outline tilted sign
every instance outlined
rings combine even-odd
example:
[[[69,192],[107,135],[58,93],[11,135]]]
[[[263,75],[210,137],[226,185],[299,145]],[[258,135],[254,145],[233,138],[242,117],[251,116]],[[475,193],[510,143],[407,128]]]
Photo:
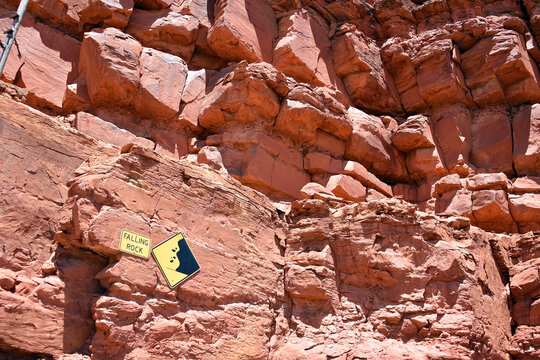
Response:
[[[169,286],[173,288],[189,278],[200,270],[200,267],[182,233],[178,233],[161,243],[157,245],[152,249],[152,253]]]

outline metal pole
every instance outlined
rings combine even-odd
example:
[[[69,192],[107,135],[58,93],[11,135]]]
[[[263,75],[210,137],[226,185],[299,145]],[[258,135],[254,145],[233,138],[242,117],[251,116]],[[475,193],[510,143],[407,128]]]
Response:
[[[0,58],[0,76],[2,75],[4,68],[6,62],[15,39],[18,29],[27,6],[29,0],[21,0],[19,5],[11,28],[7,32],[6,42],[2,51]]]

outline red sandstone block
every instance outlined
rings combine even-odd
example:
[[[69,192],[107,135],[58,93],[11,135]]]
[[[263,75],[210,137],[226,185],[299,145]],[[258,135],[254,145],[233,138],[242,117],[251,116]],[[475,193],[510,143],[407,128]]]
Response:
[[[358,202],[365,201],[367,193],[366,188],[362,184],[362,183],[347,175],[335,175],[331,176],[326,187],[329,190],[335,195],[351,201]]]

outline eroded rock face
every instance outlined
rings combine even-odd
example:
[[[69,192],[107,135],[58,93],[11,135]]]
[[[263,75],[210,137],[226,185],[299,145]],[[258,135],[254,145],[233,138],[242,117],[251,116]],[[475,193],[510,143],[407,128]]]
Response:
[[[86,251],[74,251],[58,245],[53,239],[60,208],[68,196],[67,181],[73,171],[90,156],[112,154],[111,148],[101,145],[96,141],[75,131],[66,129],[52,119],[24,106],[2,97],[0,101],[0,131],[2,138],[0,168],[3,180],[0,188],[1,208],[0,224],[2,244],[0,258],[0,316],[2,324],[1,349],[9,352],[14,349],[23,354],[44,354],[58,357],[64,353],[88,351],[87,340],[94,330],[90,307],[94,296],[100,295],[104,291],[94,276],[108,263],[105,257]]]
[[[258,0],[251,0],[247,1],[233,0],[219,0],[214,6],[214,22],[208,33],[208,43],[214,52],[218,55],[226,59],[235,61],[246,60],[252,62],[257,62],[261,61],[270,62],[272,58],[273,41],[277,34],[277,26],[275,16],[271,8],[266,1]]]
[[[539,6],[533,1],[443,1],[197,0],[137,0],[133,1],[31,0],[25,15],[0,84],[0,230],[0,321],[6,327],[0,336],[0,350],[10,356],[69,359],[107,358],[114,359],[206,358],[303,359],[538,359],[539,303],[536,243],[540,225],[539,134],[540,89]],[[120,252],[117,240],[123,227],[150,236],[156,244],[182,230],[202,265],[202,272],[178,288],[169,289],[153,259],[142,259]],[[18,1],[8,0],[0,6],[0,27],[7,29]]]
[[[540,344],[538,343],[537,336],[539,330],[538,305],[538,294],[540,290],[540,279],[538,271],[538,235],[529,234],[521,237],[514,237],[508,245],[512,262],[509,268],[510,282],[510,289],[513,297],[512,318],[516,325],[516,329],[513,335],[511,345],[510,352],[515,358],[522,359],[534,359],[540,355]]]
[[[403,203],[394,201],[373,201],[368,204],[331,208],[322,200],[314,199],[293,203],[287,239],[285,274],[285,288],[292,298],[291,320],[282,319],[280,326],[294,330],[286,336],[282,336],[270,358],[278,358],[293,353],[299,358],[334,356],[352,356],[370,358],[375,352],[379,358],[425,358],[466,357],[508,358],[506,351],[510,335],[509,320],[497,318],[499,311],[508,314],[505,289],[491,254],[488,236],[474,230],[459,230],[443,224],[434,219],[422,219]],[[474,332],[479,335],[474,345],[459,338],[469,338]],[[479,326],[483,328],[489,339],[474,331]],[[337,334],[331,339],[321,339],[329,332]],[[491,320],[492,331],[485,327],[487,317]],[[492,298],[482,295],[488,292],[495,294]],[[483,306],[472,298],[487,302]],[[468,237],[458,237],[460,233]]]
[[[279,29],[279,39],[276,44],[273,56],[273,64],[287,75],[292,77],[300,82],[305,82],[317,86],[335,86],[339,88],[338,81],[332,62],[331,47],[330,43],[325,35],[328,30],[304,11],[296,11],[280,20],[278,25]]]
[[[17,36],[18,50],[11,52],[3,74],[4,78],[26,88],[29,93],[29,100],[36,106],[42,106],[58,110],[62,108],[67,85],[72,83],[78,78],[78,65],[80,42],[73,38],[51,27],[36,21],[31,17],[24,17]],[[0,8],[0,25],[4,30],[11,26],[12,19],[7,17],[13,14],[5,9]],[[5,34],[1,34],[0,40],[5,41]]]
[[[271,328],[273,303],[283,297],[279,266],[282,261],[274,241],[277,229],[271,224],[276,220],[269,200],[229,178],[222,184],[222,175],[186,161],[183,165],[162,158],[154,152],[133,145],[130,151],[111,159],[108,169],[99,166],[82,169],[70,188],[70,198],[63,208],[60,232],[56,234],[56,240],[68,247],[85,248],[117,258],[97,276],[109,294],[100,298],[93,307],[97,330],[91,341],[94,357],[121,358],[139,349],[151,349],[159,344],[159,351],[151,350],[152,354],[172,354],[176,357],[233,357],[237,354],[247,354],[260,359],[267,351],[268,332]],[[106,229],[116,224],[140,233],[149,234],[155,246],[177,230],[177,218],[193,225],[181,228],[200,264],[206,270],[180,288],[172,290],[167,286],[156,263],[151,259],[147,260],[121,254],[118,249],[119,233],[108,233]],[[226,191],[216,188],[213,193],[202,190],[217,185],[230,188]],[[179,349],[177,343],[189,339],[192,343]],[[261,270],[259,274],[242,270],[257,267]],[[216,345],[214,335],[227,339]],[[138,333],[150,333],[150,338],[139,337]],[[132,323],[128,332],[119,328]],[[215,328],[214,333],[205,331],[206,327]],[[147,174],[135,181],[136,174]],[[134,339],[126,344],[124,336]],[[227,326],[218,331],[218,324]],[[237,193],[241,189],[249,193]],[[209,306],[213,315],[209,318]],[[223,195],[232,192],[235,196]]]
[[[47,200],[53,186],[47,186],[34,195],[26,214],[42,214],[43,208],[55,211],[46,222],[54,226],[43,232],[28,232],[29,244],[8,242],[15,247],[20,266],[9,260],[10,249],[4,253],[0,283],[5,321],[18,330],[2,342],[2,349],[59,356],[66,351],[89,352],[93,357],[122,358],[182,357],[199,358],[281,358],[293,353],[300,358],[353,354],[364,357],[376,351],[383,357],[407,358],[411,351],[436,358],[474,356],[506,359],[511,333],[505,286],[491,253],[490,236],[457,217],[446,220],[416,211],[416,207],[401,200],[377,200],[353,205],[336,197],[366,197],[366,188],[347,174],[329,180],[334,196],[320,185],[301,190],[310,198],[293,202],[285,217],[267,198],[219,172],[187,161],[173,161],[147,148],[129,144],[122,148],[106,146],[2,97],[2,128],[12,169],[38,147],[62,160],[57,167],[60,198]],[[180,287],[170,290],[153,259],[143,259],[118,251],[120,230],[127,229],[150,236],[156,245],[178,231],[183,231],[203,271]],[[512,295],[519,299],[536,290],[535,278],[529,274],[519,275],[510,269]],[[19,207],[11,189],[2,196],[12,198],[3,218],[5,231],[12,231]],[[507,178],[477,178],[469,187],[479,189],[508,186]],[[22,168],[16,183],[34,184],[42,169]],[[23,337],[29,330],[12,322],[14,310],[36,331],[45,325],[51,331]],[[512,337],[513,354],[523,349],[527,328]],[[82,141],[88,155],[69,158],[69,152]],[[62,152],[53,151],[59,143],[49,139],[46,131],[54,131],[63,144]],[[437,187],[439,193],[457,187],[450,179]],[[534,324],[535,306],[532,299],[528,324]],[[39,266],[25,267],[34,252]],[[66,327],[60,319],[71,324],[70,337],[65,336]],[[349,174],[363,172],[348,164]],[[6,116],[9,111],[23,114],[16,118]],[[69,178],[65,167],[77,167]],[[82,291],[80,277],[88,279]],[[199,148],[199,154],[213,149]],[[73,312],[73,306],[87,310]],[[332,339],[322,339],[332,333]]]

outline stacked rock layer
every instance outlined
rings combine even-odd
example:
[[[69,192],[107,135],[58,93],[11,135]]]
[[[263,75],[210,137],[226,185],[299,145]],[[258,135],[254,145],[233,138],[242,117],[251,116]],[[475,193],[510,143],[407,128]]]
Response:
[[[475,0],[341,0],[121,0],[30,0],[0,84],[0,325],[0,357],[83,359],[540,359],[540,50],[540,6],[533,0]],[[156,245],[180,230],[186,236],[202,268],[200,275],[171,290],[152,258],[144,260],[119,251],[121,229],[148,235]],[[0,3],[0,29],[10,27],[17,0]]]

